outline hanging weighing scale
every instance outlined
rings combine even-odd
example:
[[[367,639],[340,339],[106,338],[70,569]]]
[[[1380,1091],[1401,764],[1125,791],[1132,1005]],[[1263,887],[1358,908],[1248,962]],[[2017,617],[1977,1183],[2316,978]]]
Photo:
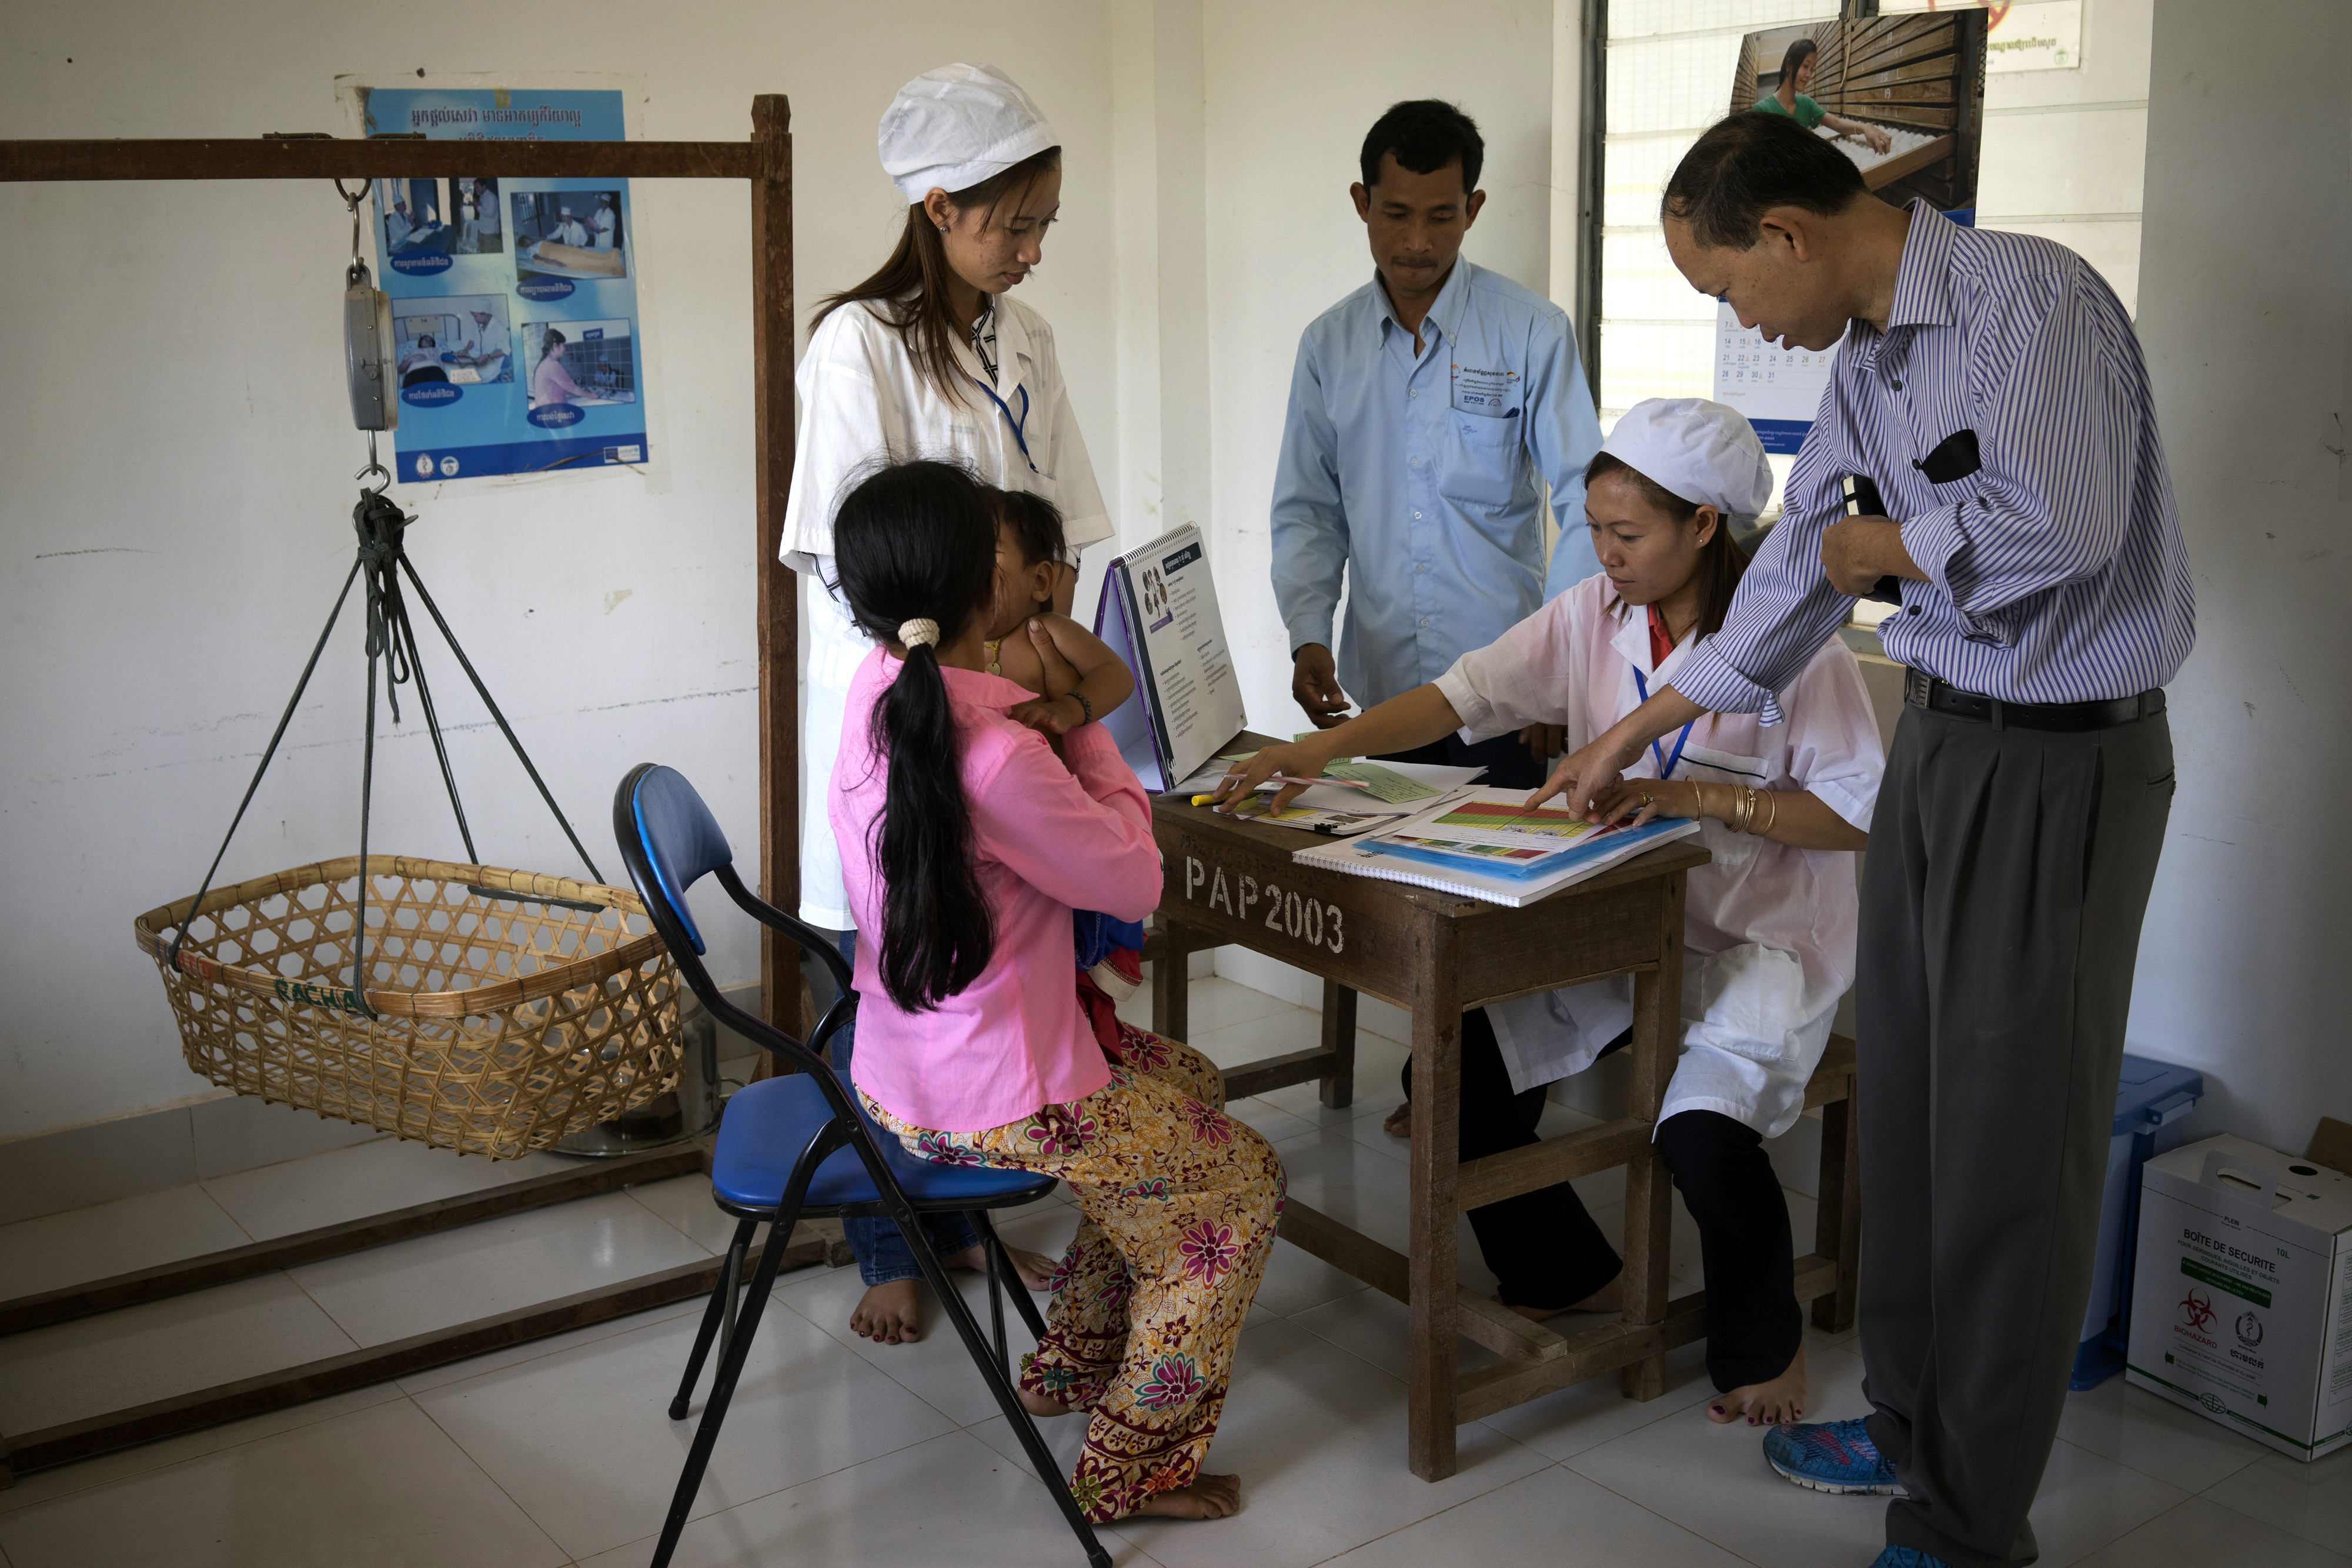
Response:
[[[416,519],[385,494],[393,476],[377,459],[375,435],[397,428],[398,387],[391,305],[361,256],[362,199],[336,182],[353,227],[343,298],[346,372],[353,421],[369,443],[352,520],[357,555],[197,894],[138,916],[133,930],[163,975],[191,1070],[222,1086],[443,1147],[504,1159],[583,1138],[599,1155],[648,1145],[598,1133],[683,1086],[687,1092],[657,1119],[669,1137],[698,1135],[715,1115],[714,1086],[701,1069],[680,1086],[685,991],[635,892],[606,884],[404,549],[405,528]],[[355,584],[364,583],[367,676],[357,854],[216,888],[213,881],[286,733]],[[589,874],[586,881],[485,865],[477,853],[408,607],[413,591]],[[400,687],[408,686],[431,742],[466,859],[457,862],[369,851],[379,672],[394,724],[401,723]]]

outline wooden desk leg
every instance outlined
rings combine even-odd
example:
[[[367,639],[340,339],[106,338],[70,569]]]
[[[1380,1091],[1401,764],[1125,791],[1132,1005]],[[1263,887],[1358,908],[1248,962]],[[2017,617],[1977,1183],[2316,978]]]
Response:
[[[1635,977],[1632,1077],[1628,1114],[1654,1124],[1679,1053],[1682,942],[1684,917],[1684,878],[1678,873],[1663,888],[1658,967]],[[1654,1142],[1627,1168],[1624,1206],[1624,1321],[1630,1323],[1660,1322],[1665,1316],[1671,1243],[1670,1176]],[[1647,1401],[1664,1392],[1664,1353],[1621,1369],[1621,1388],[1627,1397]]]
[[[1338,1059],[1333,1072],[1320,1081],[1320,1102],[1328,1108],[1346,1108],[1353,1103],[1358,992],[1326,977],[1323,983],[1321,1047],[1333,1051]]]
[[[1462,1010],[1454,959],[1455,931],[1452,923],[1430,912],[1419,915],[1421,968],[1413,989],[1412,1137],[1409,1165],[1410,1221],[1409,1469],[1428,1482],[1446,1479],[1456,1471],[1456,1390],[1457,1178]]]
[[[1827,1333],[1843,1333],[1853,1325],[1858,1300],[1860,1206],[1860,1174],[1855,1094],[1851,1088],[1845,1099],[1823,1104],[1817,1214],[1816,1251],[1837,1263],[1837,1285],[1834,1293],[1816,1298],[1811,1305],[1812,1324]]]
[[[1189,1031],[1189,947],[1186,941],[1188,928],[1169,921],[1163,914],[1160,919],[1164,948],[1153,966],[1151,1015],[1153,1034],[1181,1042],[1187,1041]]]

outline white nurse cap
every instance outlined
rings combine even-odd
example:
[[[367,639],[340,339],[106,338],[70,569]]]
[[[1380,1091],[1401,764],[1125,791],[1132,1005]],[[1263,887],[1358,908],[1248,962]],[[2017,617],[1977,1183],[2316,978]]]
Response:
[[[883,168],[910,204],[920,202],[933,187],[951,193],[968,189],[1058,143],[1058,139],[1033,100],[996,67],[956,63],[924,73],[901,89],[880,120],[877,141]]]
[[[1759,439],[1746,417],[1726,404],[1702,399],[1652,399],[1638,403],[1622,414],[1601,448],[1687,502],[1711,506],[1739,522],[1752,521],[1770,498],[1774,479]]]

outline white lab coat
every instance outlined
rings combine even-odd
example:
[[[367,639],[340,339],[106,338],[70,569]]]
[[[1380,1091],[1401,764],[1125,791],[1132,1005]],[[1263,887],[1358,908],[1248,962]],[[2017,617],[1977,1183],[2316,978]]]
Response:
[[[980,362],[967,342],[958,343],[958,363],[977,381],[964,402],[950,402],[924,374],[896,331],[860,304],[839,307],[814,331],[795,378],[801,416],[794,469],[782,530],[782,555],[808,585],[802,601],[809,642],[803,708],[800,918],[825,929],[851,928],[837,847],[823,804],[837,753],[850,678],[871,647],[833,592],[833,517],[842,494],[864,465],[874,459],[949,458],[964,462],[988,485],[1038,493],[1060,507],[1071,552],[1114,534],[1067,393],[1051,329],[1040,315],[1013,298],[995,298],[1000,377],[991,398]],[[1013,418],[1021,419],[1027,456],[1014,434]]]
[[[578,248],[589,246],[590,240],[587,229],[576,217],[564,217],[559,221],[551,237],[561,243]]]
[[[459,351],[462,356],[483,360],[495,356],[510,356],[510,340],[508,328],[495,318],[486,325],[475,324],[469,315],[467,319]],[[505,362],[495,365],[485,364],[479,367],[486,380],[495,380],[507,369]]]
[[[409,217],[397,210],[386,215],[387,248],[394,250],[401,248],[407,243],[415,228]]]
[[[593,216],[593,248],[604,252],[613,248],[616,218],[610,207],[600,207]]]
[[[1712,1110],[1776,1137],[1801,1114],[1806,1082],[1822,1057],[1835,1009],[1854,974],[1858,902],[1853,852],[1792,849],[1706,819],[1700,834],[1714,861],[1688,873],[1683,991],[1684,1048],[1658,1119],[1689,1109]],[[1640,704],[1636,667],[1654,691],[1672,680],[1696,641],[1691,635],[1654,671],[1651,667],[1646,610],[1623,604],[1604,575],[1579,582],[1487,647],[1465,655],[1436,683],[1463,719],[1465,739],[1484,739],[1537,723],[1563,724],[1570,750],[1585,745]],[[1845,821],[1867,831],[1885,762],[1877,725],[1853,654],[1832,637],[1779,697],[1787,723],[1765,727],[1754,715],[1709,715],[1696,721],[1672,778],[1812,792]],[[1582,1071],[1631,1019],[1631,977],[1621,977],[1487,1007],[1514,1087],[1522,1090]],[[1628,779],[1658,777],[1658,753],[1647,750]],[[1675,736],[1660,743],[1671,757]]]

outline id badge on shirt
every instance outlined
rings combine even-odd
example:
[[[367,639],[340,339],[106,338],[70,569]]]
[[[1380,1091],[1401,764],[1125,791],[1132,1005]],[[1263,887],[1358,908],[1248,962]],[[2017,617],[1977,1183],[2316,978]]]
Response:
[[[1451,366],[1451,404],[1454,411],[1490,417],[1502,417],[1514,408],[1519,398],[1519,372],[1505,368],[1484,369],[1455,362]]]

